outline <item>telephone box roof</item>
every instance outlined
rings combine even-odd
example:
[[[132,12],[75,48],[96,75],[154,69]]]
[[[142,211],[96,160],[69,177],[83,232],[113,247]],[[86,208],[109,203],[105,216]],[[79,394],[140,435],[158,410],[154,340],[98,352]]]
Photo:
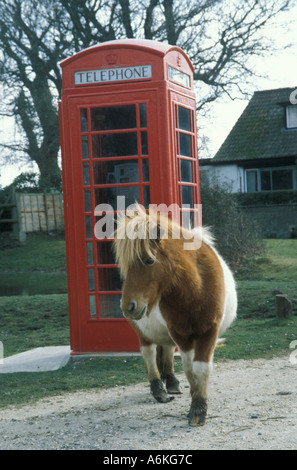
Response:
[[[79,52],[61,62],[60,65],[62,68],[68,65],[72,62],[92,52],[101,51],[111,49],[132,49],[143,50],[159,56],[164,58],[170,51],[176,51],[184,56],[193,72],[194,72],[194,68],[189,58],[182,49],[177,46],[174,46],[156,41],[151,40],[139,39],[124,39],[120,40],[114,40],[106,42],[101,43],[95,46],[90,47]]]

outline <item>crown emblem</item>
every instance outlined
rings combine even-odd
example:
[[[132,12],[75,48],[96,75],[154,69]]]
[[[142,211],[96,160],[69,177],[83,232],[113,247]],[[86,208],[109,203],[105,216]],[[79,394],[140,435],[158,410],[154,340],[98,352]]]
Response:
[[[180,67],[182,63],[182,62],[181,56],[178,52],[176,60],[178,67]]]
[[[116,63],[118,58],[116,54],[112,53],[111,53],[106,56],[106,60],[109,65],[115,64]]]

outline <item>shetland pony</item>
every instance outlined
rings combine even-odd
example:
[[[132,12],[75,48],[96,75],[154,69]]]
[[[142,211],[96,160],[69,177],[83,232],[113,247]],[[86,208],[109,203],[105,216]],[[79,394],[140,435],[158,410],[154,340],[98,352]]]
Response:
[[[189,415],[189,425],[194,426],[204,425],[207,411],[207,390],[213,355],[218,337],[232,322],[236,316],[237,302],[235,283],[230,269],[214,248],[212,237],[206,229],[195,229],[191,232],[161,216],[150,211],[148,215],[143,209],[138,206],[132,217],[124,216],[119,219],[114,244],[116,258],[119,265],[123,281],[121,308],[123,313],[138,335],[152,394],[157,401],[165,403],[174,398],[169,395],[181,393],[179,382],[174,374],[174,350],[178,347],[185,373],[190,385],[191,403]],[[201,247],[192,250],[187,249],[187,244],[195,237]],[[156,236],[152,240],[152,231]]]

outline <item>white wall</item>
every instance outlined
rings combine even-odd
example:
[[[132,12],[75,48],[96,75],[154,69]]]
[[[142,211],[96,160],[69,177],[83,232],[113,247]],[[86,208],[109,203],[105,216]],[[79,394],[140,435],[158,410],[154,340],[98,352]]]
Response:
[[[205,171],[210,182],[214,179],[219,182],[226,184],[229,188],[231,192],[239,192],[244,191],[243,179],[244,175],[243,173],[243,169],[234,164],[228,164],[224,165],[219,165],[215,166],[211,165],[200,166],[200,170],[201,176]]]

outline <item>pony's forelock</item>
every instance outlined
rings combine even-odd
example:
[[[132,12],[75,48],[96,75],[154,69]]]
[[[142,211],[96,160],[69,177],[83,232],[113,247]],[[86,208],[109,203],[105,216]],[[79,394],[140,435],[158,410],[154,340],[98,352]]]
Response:
[[[157,246],[157,240],[153,239],[150,239],[150,230],[152,230],[152,221],[143,209],[142,210],[139,205],[137,208],[137,214],[133,216],[125,215],[127,216],[122,215],[118,218],[114,244],[115,250],[116,260],[120,267],[121,275],[125,278],[130,267],[139,259],[142,263],[145,258],[151,258],[156,260],[156,256],[153,248]]]
[[[122,277],[125,278],[130,267],[138,260],[142,262],[146,258],[151,258],[156,260],[156,252],[159,240],[163,238],[180,238],[186,233],[186,238],[197,237],[203,242],[210,246],[214,246],[214,238],[208,228],[200,227],[185,229],[165,216],[151,210],[148,215],[139,204],[135,204],[135,208],[132,213],[122,214],[118,216],[114,245],[116,261],[119,264]],[[152,232],[154,236],[151,237]]]

